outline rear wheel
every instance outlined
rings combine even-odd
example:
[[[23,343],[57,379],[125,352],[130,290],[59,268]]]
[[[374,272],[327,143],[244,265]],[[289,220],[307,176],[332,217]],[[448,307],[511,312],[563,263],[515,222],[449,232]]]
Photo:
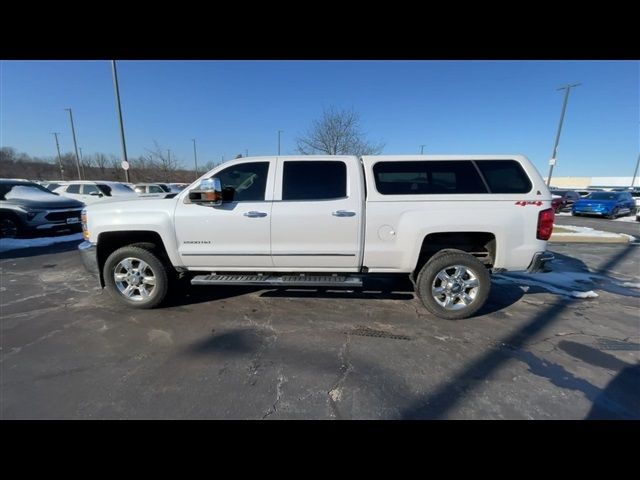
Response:
[[[122,303],[133,308],[148,309],[159,305],[165,297],[168,289],[168,277],[165,265],[156,255],[147,249],[131,246],[126,246],[115,251],[107,258],[103,270],[103,276],[106,288],[113,297]]]
[[[449,252],[434,256],[424,265],[419,274],[416,283],[416,291],[424,305],[429,311],[440,318],[449,319],[461,319],[470,317],[484,305],[490,290],[490,275],[484,264],[472,255],[461,251],[449,251]]]

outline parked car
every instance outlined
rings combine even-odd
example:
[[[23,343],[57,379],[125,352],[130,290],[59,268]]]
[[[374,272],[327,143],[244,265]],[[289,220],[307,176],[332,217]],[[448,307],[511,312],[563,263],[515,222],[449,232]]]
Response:
[[[627,215],[634,212],[636,208],[636,204],[633,198],[629,192],[601,191],[603,192],[594,192],[587,198],[575,202],[572,208],[572,215],[578,216],[581,215],[597,215],[612,219],[622,215]]]
[[[178,192],[173,192],[168,184],[158,183],[139,183],[134,186],[134,190],[136,194],[142,197],[149,198],[163,198]]]
[[[65,184],[55,189],[54,192],[60,195],[75,199],[87,204],[109,200],[120,200],[137,199],[138,197],[132,189],[119,182],[101,181],[70,181]]]
[[[60,196],[33,182],[16,180],[0,179],[0,238],[14,238],[37,232],[81,232],[80,214],[84,206],[81,202]]]
[[[550,190],[553,197],[552,202],[552,206],[557,214],[563,211],[570,211],[571,208],[575,201],[579,200],[581,198],[579,193],[575,191],[571,190]]]
[[[151,199],[144,201],[88,205],[83,215],[84,241],[79,248],[84,265],[115,299],[132,308],[151,308],[160,304],[172,286],[171,280],[179,273],[195,285],[250,285],[267,287],[360,288],[369,275],[404,275],[415,283],[417,296],[432,314],[447,319],[469,318],[483,305],[491,289],[490,272],[519,271],[537,272],[554,256],[545,250],[555,221],[549,190],[531,162],[525,156],[388,156],[281,156],[235,159],[220,165],[172,199]]]
[[[57,188],[67,183],[64,181],[45,181],[43,182],[39,182],[42,186],[51,191],[53,191]]]
[[[172,192],[178,193],[180,192],[190,184],[187,183],[171,183],[167,184],[171,189]]]

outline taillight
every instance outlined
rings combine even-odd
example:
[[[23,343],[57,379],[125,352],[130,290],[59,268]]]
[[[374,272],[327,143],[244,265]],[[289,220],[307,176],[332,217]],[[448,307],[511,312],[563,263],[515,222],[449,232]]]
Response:
[[[537,239],[544,240],[548,240],[552,233],[554,221],[555,216],[553,207],[539,212],[538,222],[537,227]]]

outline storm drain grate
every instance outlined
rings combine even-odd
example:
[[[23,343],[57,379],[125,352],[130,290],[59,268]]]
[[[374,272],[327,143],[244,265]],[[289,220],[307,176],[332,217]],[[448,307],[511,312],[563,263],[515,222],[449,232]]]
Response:
[[[393,334],[385,331],[377,330],[364,326],[357,326],[350,330],[344,330],[343,333],[358,336],[370,337],[385,338],[399,340],[412,340],[412,338],[405,335]]]
[[[597,339],[598,348],[601,350],[607,350],[614,351],[612,350],[627,351],[640,351],[640,344],[636,343],[628,342],[624,341],[601,339]]]

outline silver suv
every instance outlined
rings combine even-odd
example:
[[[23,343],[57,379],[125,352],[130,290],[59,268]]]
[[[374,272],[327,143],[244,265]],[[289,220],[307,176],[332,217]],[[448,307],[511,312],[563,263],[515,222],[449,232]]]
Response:
[[[80,218],[82,209],[84,205],[78,201],[60,196],[33,182],[18,180],[0,179],[0,238],[14,238],[37,232],[81,232]]]

